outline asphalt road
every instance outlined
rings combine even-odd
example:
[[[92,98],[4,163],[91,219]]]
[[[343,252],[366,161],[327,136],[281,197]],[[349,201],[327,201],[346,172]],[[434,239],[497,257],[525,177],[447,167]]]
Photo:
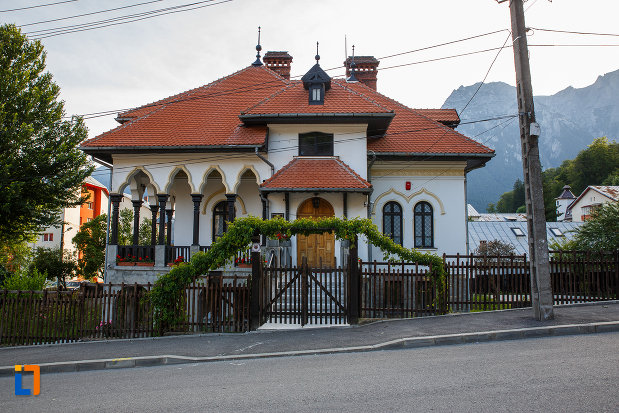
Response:
[[[222,412],[255,411],[307,412],[326,411],[369,411],[392,412],[396,411],[521,412],[535,411],[552,412],[617,412],[619,408],[619,332],[592,335],[566,336],[376,352],[294,357],[172,366],[51,374],[41,376],[41,393],[38,397],[14,396],[13,377],[0,377],[0,410],[7,411],[207,411]]]

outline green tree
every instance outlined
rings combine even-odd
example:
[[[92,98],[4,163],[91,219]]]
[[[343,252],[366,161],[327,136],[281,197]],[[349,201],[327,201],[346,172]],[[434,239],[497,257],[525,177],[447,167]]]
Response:
[[[586,149],[579,152],[575,159],[563,161],[559,167],[545,169],[542,174],[546,221],[553,221],[557,219],[555,198],[562,192],[562,188],[567,184],[571,186],[573,193],[577,195],[590,185],[619,185],[619,143],[609,140],[605,137],[595,139]],[[504,192],[496,204],[496,212],[514,212],[521,211],[524,204],[524,184],[518,179],[514,184],[512,191]]]
[[[152,220],[149,218],[145,218],[141,224],[140,223],[139,241],[139,245],[146,246],[150,246],[151,244],[151,226]]]
[[[102,276],[105,262],[105,248],[107,225],[107,215],[103,214],[96,217],[90,221],[82,224],[78,233],[73,237],[72,241],[78,250],[82,253],[82,257],[78,259],[78,271],[87,279],[91,279],[96,276]]]
[[[614,202],[603,205],[592,212],[590,218],[581,226],[576,231],[574,238],[574,242],[577,249],[588,250],[596,250],[613,251],[619,248],[619,202]]]
[[[28,272],[32,274],[36,268],[41,273],[46,273],[49,280],[57,280],[59,286],[66,287],[66,279],[71,278],[75,273],[77,266],[72,256],[67,251],[63,251],[58,248],[52,249],[39,247],[35,250],[33,259],[29,267]]]
[[[52,80],[52,75],[45,71],[46,54],[40,41],[30,41],[13,25],[1,25],[0,30],[0,151],[2,159],[0,163],[0,244],[18,243],[46,227],[60,222],[59,210],[66,206],[80,203],[80,185],[93,169],[88,163],[86,155],[79,150],[78,146],[87,136],[87,130],[82,119],[63,120],[65,103],[59,100],[60,89]]]
[[[133,214],[132,210],[128,209],[122,209],[119,214],[118,237],[118,245],[133,245],[133,236],[132,238],[133,230]]]
[[[579,152],[579,153],[570,165],[567,173],[569,182],[575,192],[580,194],[588,185],[600,185],[610,175],[619,168],[619,143],[613,141],[609,141],[605,136],[594,140],[586,149]]]

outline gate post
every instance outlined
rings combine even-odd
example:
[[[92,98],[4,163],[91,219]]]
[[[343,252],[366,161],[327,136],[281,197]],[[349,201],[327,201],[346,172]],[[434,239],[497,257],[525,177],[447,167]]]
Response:
[[[250,331],[256,330],[260,325],[260,300],[262,277],[262,262],[260,248],[256,251],[253,247],[256,243],[260,244],[260,233],[256,230],[252,237],[252,248],[251,252],[252,270],[249,313],[249,327]]]
[[[360,313],[360,285],[358,255],[358,238],[356,235],[354,241],[354,247],[350,247],[349,260],[349,280],[350,289],[348,307],[348,318],[349,324],[357,324]]]

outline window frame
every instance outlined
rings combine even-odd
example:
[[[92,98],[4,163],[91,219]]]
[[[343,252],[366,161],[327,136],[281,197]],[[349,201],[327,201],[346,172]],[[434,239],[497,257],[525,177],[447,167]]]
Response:
[[[383,227],[383,234],[387,236],[393,240],[395,244],[403,245],[403,211],[402,207],[398,202],[394,201],[389,201],[384,204],[382,209]],[[393,234],[394,223],[399,215],[399,230],[399,243],[395,238],[396,234]],[[386,210],[388,206],[396,206],[399,208],[399,212],[387,211]],[[390,221],[391,230],[390,234],[386,232],[386,225],[388,220]]]
[[[227,231],[228,211],[227,200],[223,200],[216,203],[213,209],[212,214],[212,242],[214,242]],[[220,234],[216,234],[216,221],[219,216],[223,217],[223,232]],[[223,209],[218,209],[221,205]]]
[[[430,203],[426,201],[421,201],[416,203],[413,209],[413,222],[414,228],[413,239],[415,248],[435,248],[434,231],[434,209]],[[429,246],[426,242],[428,237],[425,230],[426,228],[426,219],[430,219],[430,228],[431,232],[429,236],[430,240]],[[421,220],[421,236],[420,234],[421,243],[418,243],[417,228],[417,219],[419,216]],[[423,211],[416,211],[421,206]],[[425,210],[426,206],[429,210]]]
[[[298,137],[298,156],[334,156],[334,133],[314,132],[309,132],[307,133],[300,133]],[[321,145],[326,147],[325,142],[319,143],[318,140],[320,138],[328,138],[329,140],[327,150],[322,152],[318,150]],[[303,152],[303,149],[308,150],[309,146],[306,141],[303,145],[302,140],[313,139],[313,147],[311,153]]]

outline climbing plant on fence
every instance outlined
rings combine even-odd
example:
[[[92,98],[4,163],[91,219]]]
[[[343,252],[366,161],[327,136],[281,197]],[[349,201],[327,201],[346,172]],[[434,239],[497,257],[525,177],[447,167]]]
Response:
[[[264,220],[254,217],[237,219],[228,225],[227,232],[216,241],[206,253],[198,253],[193,256],[190,263],[185,263],[173,268],[170,272],[159,277],[150,293],[151,302],[155,310],[155,320],[160,331],[181,321],[183,317],[182,310],[183,306],[182,295],[185,288],[198,276],[205,274],[222,266],[240,250],[246,249],[251,243],[252,236],[256,231],[270,238],[287,238],[299,234],[304,235],[317,234],[332,231],[339,240],[346,240],[353,243],[357,235],[363,235],[373,245],[381,249],[385,255],[385,259],[398,259],[409,262],[416,262],[430,267],[430,274],[437,288],[437,305],[441,305],[445,289],[445,274],[442,259],[434,254],[421,252],[405,248],[383,235],[369,219],[356,218],[349,220],[334,217],[322,218],[316,220],[304,218],[289,222],[280,217],[268,220]]]

